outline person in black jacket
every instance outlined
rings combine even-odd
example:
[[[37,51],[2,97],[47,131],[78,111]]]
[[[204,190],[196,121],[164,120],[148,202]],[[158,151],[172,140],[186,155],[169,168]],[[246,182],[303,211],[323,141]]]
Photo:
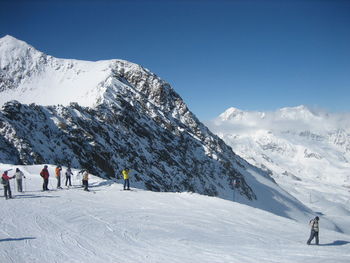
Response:
[[[72,186],[71,181],[71,177],[73,174],[70,167],[67,168],[69,169],[67,169],[65,174],[66,176],[65,186],[67,186],[68,183],[68,186]]]

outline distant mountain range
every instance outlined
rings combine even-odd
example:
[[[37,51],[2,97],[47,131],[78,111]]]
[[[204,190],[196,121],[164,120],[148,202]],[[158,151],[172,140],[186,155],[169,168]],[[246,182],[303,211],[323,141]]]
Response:
[[[253,164],[267,171],[275,178],[290,176],[294,178],[318,178],[324,181],[331,181],[340,185],[349,184],[350,152],[350,114],[333,114],[322,111],[313,111],[304,106],[289,108],[283,108],[273,112],[254,112],[244,111],[234,108],[230,108],[212,121],[207,123],[211,130],[232,147],[235,152]]]

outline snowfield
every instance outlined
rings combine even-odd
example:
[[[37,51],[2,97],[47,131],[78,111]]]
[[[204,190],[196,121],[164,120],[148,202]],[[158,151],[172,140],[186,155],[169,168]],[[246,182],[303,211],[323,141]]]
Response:
[[[302,223],[242,204],[218,198],[189,193],[163,193],[147,191],[134,188],[130,191],[122,191],[122,182],[108,181],[92,175],[89,181],[91,192],[84,192],[80,186],[80,178],[75,177],[78,171],[74,170],[73,185],[71,189],[56,190],[56,181],[53,166],[49,166],[50,175],[49,192],[41,192],[42,180],[39,175],[42,166],[20,166],[27,177],[24,184],[25,193],[17,193],[14,180],[10,180],[14,199],[7,200],[1,195],[0,262],[66,262],[127,262],[201,262],[236,262],[243,263],[270,262],[286,263],[291,262],[346,263],[350,262],[350,236],[323,228],[321,215],[320,226],[320,246],[307,246],[306,241],[309,235],[308,222]],[[18,166],[3,164],[0,168],[1,172]],[[9,171],[10,176],[15,172]]]

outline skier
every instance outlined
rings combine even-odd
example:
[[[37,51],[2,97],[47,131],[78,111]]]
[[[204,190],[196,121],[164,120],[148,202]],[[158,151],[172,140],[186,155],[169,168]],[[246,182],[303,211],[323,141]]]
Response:
[[[7,201],[8,198],[11,198],[12,200],[12,195],[11,191],[10,184],[9,180],[13,178],[14,178],[14,176],[10,177],[9,175],[8,177],[8,171],[5,171],[2,176],[1,183],[3,184],[4,188],[4,195]]]
[[[40,173],[40,175],[43,179],[44,180],[43,183],[43,191],[47,191],[49,190],[48,187],[49,177],[48,166],[46,165],[44,165],[44,167]]]
[[[124,190],[130,190],[129,178],[129,174],[131,171],[131,169],[126,169],[128,168],[124,169],[123,168],[122,173],[124,180]]]
[[[65,186],[67,186],[67,185],[69,181],[69,186],[72,186],[71,181],[71,175],[73,175],[73,174],[70,167],[69,166],[65,174],[66,176]]]
[[[310,236],[307,242],[307,243],[309,246],[314,237],[317,245],[319,245],[319,218],[317,215],[314,219],[310,220],[309,225],[310,223],[311,229],[311,231]]]
[[[23,192],[22,181],[23,178],[26,178],[23,173],[19,168],[16,168],[16,172],[15,172],[14,176],[16,179],[17,184],[17,188],[18,192]]]
[[[89,191],[88,186],[88,180],[89,174],[87,170],[86,169],[83,173],[83,177],[82,181],[84,188],[85,191]]]
[[[55,169],[55,173],[57,181],[57,189],[62,189],[61,184],[61,173],[62,169],[61,166],[57,166]]]

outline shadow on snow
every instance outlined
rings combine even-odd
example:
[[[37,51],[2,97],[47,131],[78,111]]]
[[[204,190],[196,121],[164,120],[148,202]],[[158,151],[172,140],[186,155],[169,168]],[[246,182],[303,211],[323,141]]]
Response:
[[[333,243],[324,244],[320,244],[320,246],[340,246],[345,245],[350,243],[349,241],[340,240],[336,240],[336,241],[331,242]]]
[[[56,198],[59,196],[54,196],[42,195],[26,194],[22,195],[17,195],[16,194],[15,199],[25,199],[29,198],[27,199],[32,198]]]
[[[26,240],[37,239],[34,237],[23,237],[21,238],[12,238],[0,239],[0,242],[15,241],[21,241]]]

